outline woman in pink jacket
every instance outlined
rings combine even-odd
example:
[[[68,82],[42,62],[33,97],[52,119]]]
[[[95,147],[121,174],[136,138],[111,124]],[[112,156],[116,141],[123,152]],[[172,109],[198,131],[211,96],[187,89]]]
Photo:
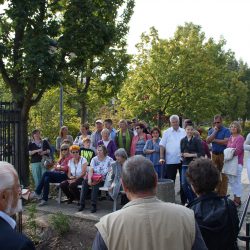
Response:
[[[234,155],[238,157],[237,176],[235,177],[229,177],[229,184],[231,185],[231,189],[234,195],[234,202],[236,206],[240,206],[241,204],[242,187],[241,180],[241,175],[243,166],[244,148],[243,149],[244,142],[244,138],[241,134],[240,136],[241,130],[241,126],[239,122],[235,121],[231,123],[230,127],[231,135],[228,141],[227,147],[230,148],[235,148],[235,152]]]

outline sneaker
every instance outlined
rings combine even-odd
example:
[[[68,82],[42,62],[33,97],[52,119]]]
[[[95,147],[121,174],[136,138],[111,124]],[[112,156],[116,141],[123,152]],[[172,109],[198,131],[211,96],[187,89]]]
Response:
[[[43,200],[41,200],[41,202],[37,205],[39,206],[43,206],[47,204],[47,201]]]
[[[29,199],[34,200],[32,199],[37,199],[38,200],[39,199],[41,195],[38,195],[36,192],[32,191],[29,196]]]

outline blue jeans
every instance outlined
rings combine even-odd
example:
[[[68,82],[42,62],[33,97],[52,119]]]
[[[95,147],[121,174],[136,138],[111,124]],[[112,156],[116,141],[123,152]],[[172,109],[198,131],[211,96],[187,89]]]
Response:
[[[182,166],[181,183],[184,193],[187,198],[189,202],[189,203],[195,199],[196,197],[196,196],[192,189],[190,184],[188,183],[186,175],[186,172],[188,168],[188,166],[184,165],[182,165]]]
[[[164,178],[164,169],[162,169],[162,176],[161,173],[161,168],[165,167],[162,165],[156,164],[158,165],[154,165],[154,168],[157,174],[159,179],[162,178]]]
[[[43,189],[43,195],[42,199],[46,201],[48,200],[49,190],[49,184],[52,183],[60,183],[63,181],[68,179],[67,175],[68,174],[55,171],[46,171],[43,175],[41,180],[35,191],[39,196],[42,192]]]

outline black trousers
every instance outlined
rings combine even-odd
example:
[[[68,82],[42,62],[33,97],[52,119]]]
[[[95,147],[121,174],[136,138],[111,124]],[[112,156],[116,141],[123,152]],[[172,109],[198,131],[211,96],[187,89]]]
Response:
[[[80,197],[80,192],[77,186],[82,184],[83,178],[80,178],[78,179],[72,183],[69,184],[68,180],[64,181],[60,184],[60,186],[62,190],[69,200],[74,201],[72,200],[76,200],[79,201]]]
[[[88,179],[84,179],[82,183],[82,186],[80,198],[80,205],[85,205],[85,201],[88,195],[89,190],[90,186],[88,184]],[[91,192],[91,205],[95,205],[96,207],[97,199],[98,195],[99,187],[103,186],[104,183],[102,182],[99,183],[93,186],[90,187],[92,187]]]
[[[170,179],[174,181],[175,183],[177,172],[178,171],[179,171],[180,183],[180,193],[181,203],[183,204],[187,203],[187,199],[182,188],[181,181],[182,167],[182,163],[178,163],[180,164],[166,164],[165,171],[165,175],[163,176],[167,179]]]

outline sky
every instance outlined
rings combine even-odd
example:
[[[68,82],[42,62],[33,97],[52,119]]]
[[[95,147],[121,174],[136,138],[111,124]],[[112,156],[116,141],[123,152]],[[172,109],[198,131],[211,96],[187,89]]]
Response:
[[[158,30],[160,38],[165,39],[173,37],[174,33],[179,25],[183,25],[187,22],[192,22],[197,25],[200,25],[207,38],[212,37],[217,41],[223,37],[227,42],[225,49],[231,49],[235,54],[236,59],[241,59],[250,66],[250,1],[248,0],[135,0],[135,6],[133,15],[130,22],[130,31],[128,35],[128,53],[136,53],[135,44],[140,41],[140,35],[144,32],[148,32],[150,27],[154,26]]]

